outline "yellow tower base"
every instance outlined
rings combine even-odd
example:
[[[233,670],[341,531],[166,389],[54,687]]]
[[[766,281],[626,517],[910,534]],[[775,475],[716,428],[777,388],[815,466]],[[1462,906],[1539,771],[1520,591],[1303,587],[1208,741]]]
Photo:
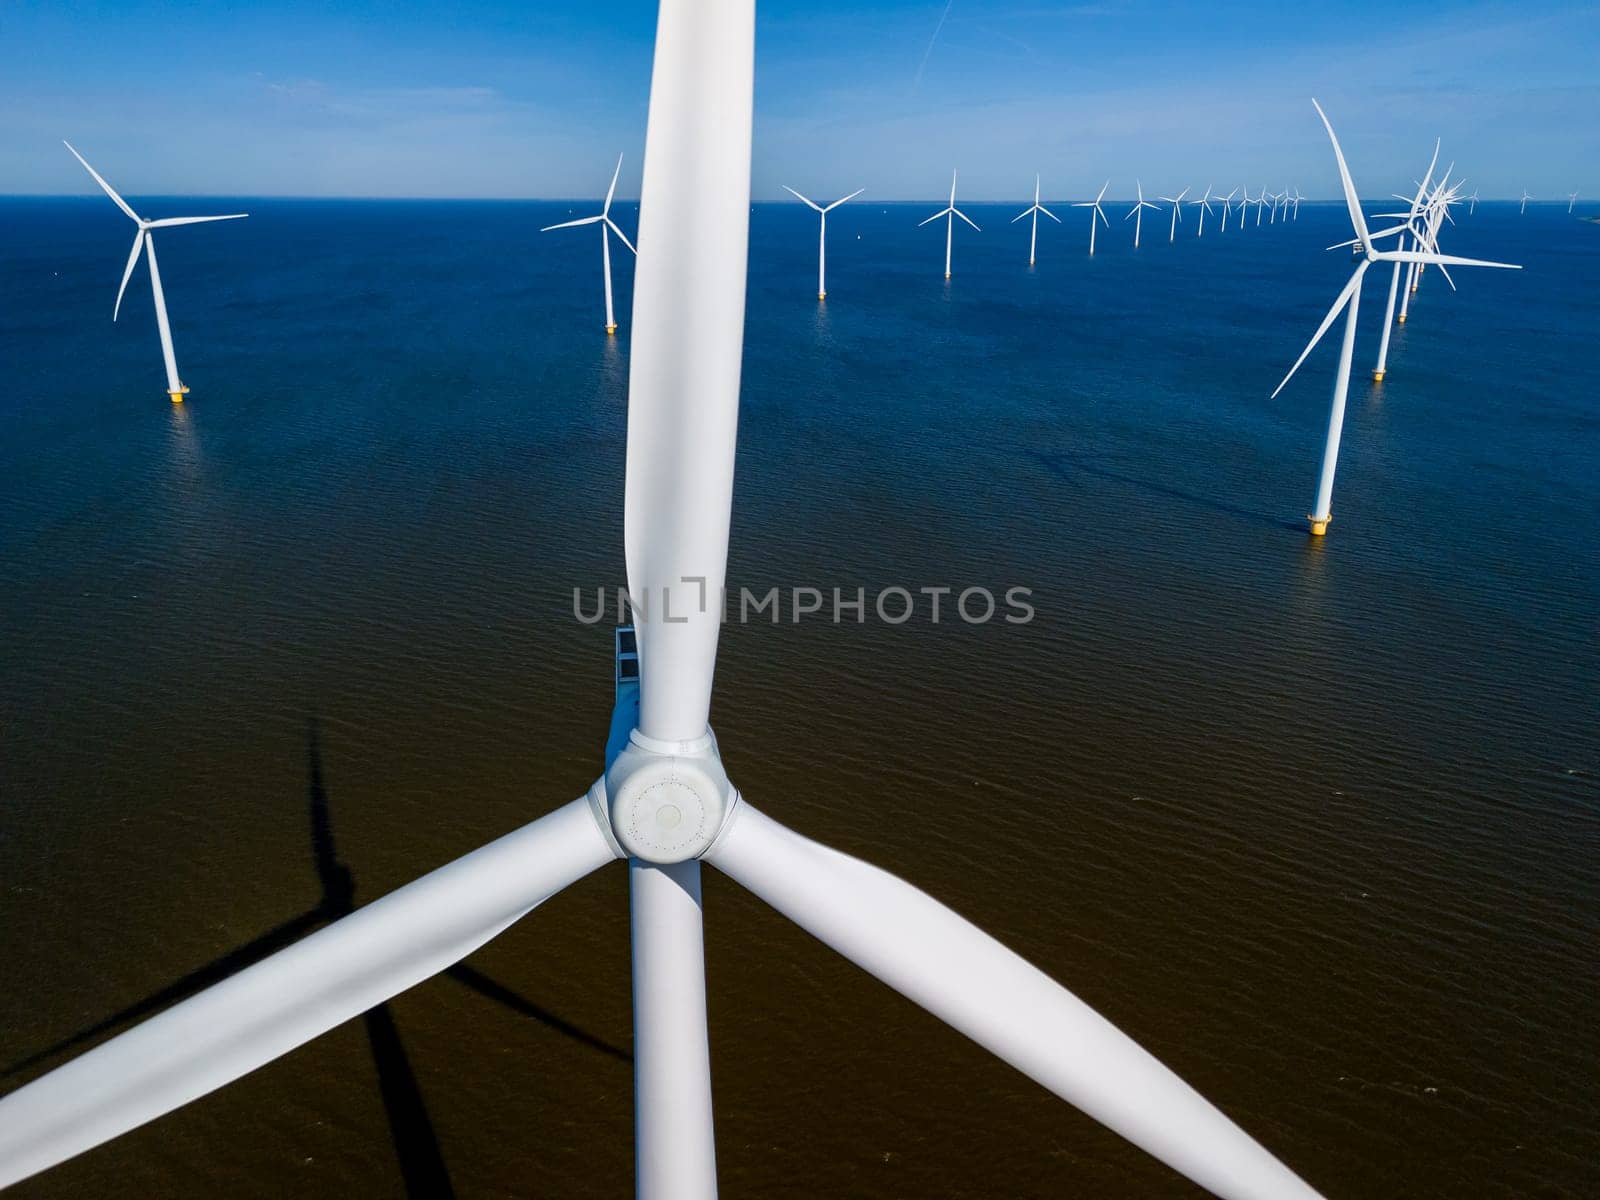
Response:
[[[1382,382],[1385,376],[1385,371],[1375,369],[1373,372],[1373,382]]]
[[[169,392],[169,396],[172,403],[182,403],[185,396],[188,394],[189,390],[186,386],[180,386],[179,390]]]
[[[825,300],[827,293],[824,291],[819,291],[818,296],[819,301],[821,300]]]
[[[1397,317],[1397,323],[1402,324],[1406,323],[1407,318],[1406,314],[1402,313]]]
[[[951,274],[947,271],[944,276],[945,279],[949,279],[951,278]]]
[[[1328,524],[1331,522],[1331,513],[1328,517],[1320,519],[1310,516],[1306,517],[1309,523],[1309,531],[1312,536],[1325,536]]]
[[[605,330],[608,335],[614,335],[618,327],[616,324],[612,324],[605,327]]]

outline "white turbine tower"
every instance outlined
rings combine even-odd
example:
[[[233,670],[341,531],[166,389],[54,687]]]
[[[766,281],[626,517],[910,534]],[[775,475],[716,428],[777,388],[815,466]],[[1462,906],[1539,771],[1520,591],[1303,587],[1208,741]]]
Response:
[[[1196,200],[1187,202],[1192,206],[1199,206],[1200,210],[1198,223],[1197,238],[1203,236],[1204,223],[1206,215],[1212,211],[1210,203],[1212,196],[1212,188],[1208,185],[1204,195]]]
[[[1042,212],[1051,219],[1060,224],[1060,219],[1054,216],[1040,201],[1040,177],[1036,174],[1035,198],[1033,204],[1015,217],[1011,223],[1015,223],[1025,217],[1032,215],[1032,225],[1030,239],[1029,267],[1035,265],[1038,214]]]
[[[69,142],[64,144],[116,206],[136,224],[137,230],[118,291],[114,308],[113,321],[119,316],[122,298],[142,249],[146,255],[169,395],[172,403],[181,403],[189,390],[181,381],[178,371],[163,287],[155,252],[152,229],[226,220],[240,219],[249,215],[243,213],[212,216],[182,217],[148,220],[139,216],[129,205],[87,162]]]
[[[818,300],[826,299],[825,268],[826,242],[826,216],[828,212],[859,195],[864,189],[859,189],[825,206],[821,206],[786,185],[781,185],[790,193],[817,212],[820,216],[819,244]]]
[[[956,187],[957,172],[953,171],[949,206],[918,224],[919,228],[942,217],[947,218],[947,240],[944,278],[951,279],[951,260],[953,237],[953,220],[958,217],[980,232],[979,227],[968,217],[954,206]]]
[[[1397,259],[1393,265],[1380,341],[1379,355],[1373,374],[1373,382],[1383,382],[1387,368],[1387,355],[1390,342],[1392,327],[1395,323],[1395,304],[1403,263]],[[1436,139],[1436,146],[1429,168],[1420,182],[1415,196],[1411,199],[1409,212],[1403,215],[1415,240],[1415,221],[1422,208],[1423,202],[1432,178],[1441,143]],[[1401,233],[1398,247],[1404,250],[1406,234]],[[1399,323],[1404,323],[1405,317],[1402,313]],[[1420,244],[1414,240],[1413,245],[1420,248]]]
[[[602,234],[602,253],[605,308],[605,330],[608,335],[614,335],[617,327],[613,312],[613,298],[609,236],[613,232],[630,251],[638,255],[636,249],[610,217],[609,212],[624,156],[620,155],[600,214],[544,227],[541,232],[565,228],[598,224]]]
[[[1532,195],[1524,188],[1521,199],[1521,204],[1519,210],[1519,215],[1525,215],[1526,204],[1531,199],[1533,199]]]
[[[1233,197],[1238,193],[1239,189],[1237,188],[1232,191],[1222,198],[1224,209],[1221,222],[1220,232],[1226,232],[1227,224],[1233,205]]]
[[[1136,190],[1137,196],[1136,203],[1124,219],[1135,218],[1135,233],[1134,248],[1139,248],[1142,220],[1142,211],[1147,208],[1158,211],[1158,205],[1143,200],[1142,191],[1142,184],[1136,179]]]
[[[1176,197],[1160,196],[1159,199],[1172,205],[1172,219],[1169,231],[1169,244],[1175,241],[1175,232],[1176,224],[1181,221],[1181,206],[1185,197],[1190,189],[1186,186]]]
[[[708,725],[721,606],[728,550],[745,307],[753,90],[754,0],[662,0],[647,129],[630,378],[624,510],[629,592],[650,602],[637,631],[639,685],[619,690],[605,772],[582,797],[364,907],[0,1099],[0,1187],[23,1179],[210,1093],[457,962],[565,887],[618,859],[627,859],[631,886],[637,1193],[641,1200],[710,1200],[717,1195],[702,936],[701,860],[710,863],[834,949],[1010,1064],[1224,1200],[1318,1200],[1315,1192],[1179,1078],[1090,1007],[969,922],[894,875],[806,839],[757,809],[731,785]]]
[[[1326,444],[1313,513],[1307,517],[1312,535],[1323,536],[1331,519],[1331,496],[1348,390],[1361,287],[1366,270],[1375,262],[1433,263],[1442,267],[1449,265],[1497,267],[1520,270],[1512,265],[1447,256],[1418,250],[1377,251],[1373,240],[1409,231],[1406,224],[1372,234],[1367,228],[1358,196],[1336,136],[1319,103],[1312,101],[1328,133],[1333,147],[1361,261],[1296,362],[1271,395],[1276,398],[1343,310],[1347,311],[1341,354],[1335,380]]]
[[[1072,207],[1087,207],[1091,209],[1089,255],[1093,255],[1095,251],[1095,241],[1097,222],[1109,226],[1100,204],[1109,186],[1108,179],[1095,199],[1089,202],[1075,202]]]

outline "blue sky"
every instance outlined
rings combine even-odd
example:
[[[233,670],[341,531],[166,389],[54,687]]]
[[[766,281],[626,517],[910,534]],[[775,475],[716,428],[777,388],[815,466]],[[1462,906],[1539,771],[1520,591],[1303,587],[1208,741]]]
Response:
[[[1298,186],[1310,197],[1333,197],[1338,179],[1308,98],[1316,94],[1333,117],[1364,195],[1383,196],[1422,171],[1434,137],[1485,196],[1563,196],[1574,189],[1600,201],[1600,4],[1337,3],[979,2],[946,0],[762,0],[758,3],[755,198],[780,200],[782,182],[826,196],[864,187],[879,199],[936,198],[959,165],[965,199],[1018,199],[1041,170],[1046,197],[1083,197],[1111,177],[1111,196],[1189,186]],[[0,193],[78,193],[93,187],[59,142],[67,136],[121,189],[131,194],[568,197],[602,193],[617,153],[628,153],[618,195],[638,194],[655,4],[599,0],[205,4],[0,1]]]

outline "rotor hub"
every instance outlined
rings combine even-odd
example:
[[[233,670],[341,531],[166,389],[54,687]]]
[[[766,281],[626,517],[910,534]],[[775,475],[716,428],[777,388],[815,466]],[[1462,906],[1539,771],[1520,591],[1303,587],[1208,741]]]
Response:
[[[658,864],[679,863],[703,854],[715,839],[733,802],[734,792],[721,763],[714,740],[709,736],[688,743],[661,743],[634,731],[627,746],[618,756],[605,776],[608,816],[612,834],[627,856]]]

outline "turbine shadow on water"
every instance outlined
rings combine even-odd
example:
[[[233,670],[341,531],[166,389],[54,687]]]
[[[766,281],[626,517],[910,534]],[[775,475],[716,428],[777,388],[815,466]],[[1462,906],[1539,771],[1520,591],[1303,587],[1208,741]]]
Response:
[[[1028,451],[1027,453],[1057,477],[1069,482],[1077,482],[1074,475],[1081,473],[1124,484],[1152,494],[1276,529],[1301,534],[1305,532],[1305,524],[1246,508],[1097,465],[1085,456],[1069,452],[1047,453]]]
[[[338,857],[322,763],[319,726],[315,717],[307,720],[308,810],[313,861],[322,895],[316,905],[104,1019],[0,1069],[0,1082],[22,1074],[108,1035],[116,1033],[223,980],[356,910],[354,872]],[[453,1197],[454,1191],[422,1093],[388,1003],[379,1005],[362,1015],[406,1195],[415,1198]],[[633,1055],[550,1012],[463,961],[442,974],[520,1016],[527,1017],[606,1056],[630,1064]]]

